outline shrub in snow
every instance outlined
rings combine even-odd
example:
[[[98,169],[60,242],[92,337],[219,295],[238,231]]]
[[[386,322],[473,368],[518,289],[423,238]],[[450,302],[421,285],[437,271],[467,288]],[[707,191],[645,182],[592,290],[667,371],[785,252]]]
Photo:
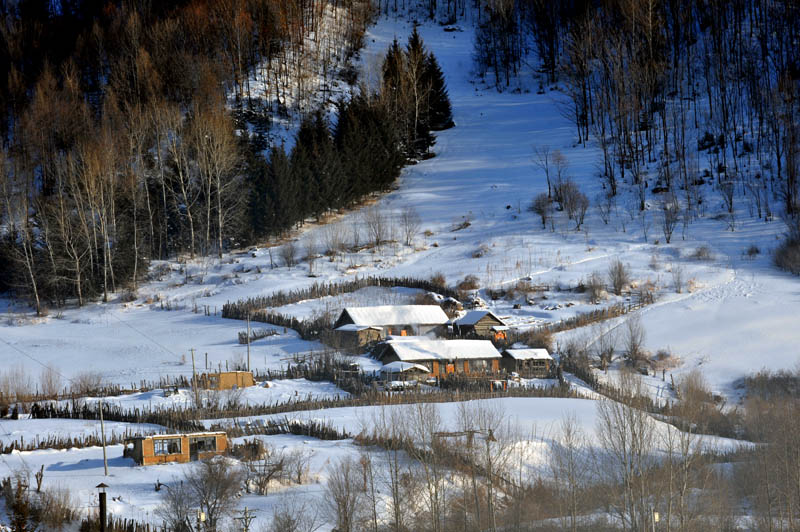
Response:
[[[775,250],[773,258],[776,266],[780,268],[796,275],[800,275],[800,239],[796,238],[788,238]]]
[[[456,287],[460,290],[477,290],[480,286],[478,277],[474,275],[470,274],[465,277]]]

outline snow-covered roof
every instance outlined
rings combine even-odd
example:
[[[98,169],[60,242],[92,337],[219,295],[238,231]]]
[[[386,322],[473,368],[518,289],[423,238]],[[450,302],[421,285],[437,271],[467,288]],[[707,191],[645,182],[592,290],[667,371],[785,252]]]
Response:
[[[483,309],[478,310],[472,310],[468,311],[465,315],[454,321],[458,325],[474,325],[483,318],[487,315],[491,315],[494,318],[502,323],[504,323],[502,320],[490,311]]]
[[[426,373],[430,371],[425,366],[408,362],[400,361],[396,361],[386,364],[381,368],[381,372],[388,373],[400,373],[408,371],[414,369],[420,370]]]
[[[335,330],[340,331],[359,331],[368,329],[372,329],[380,331],[382,327],[364,325],[352,324],[346,324],[336,328]]]
[[[387,342],[401,361],[436,360],[483,359],[501,358],[500,354],[489,340],[467,340],[463,339],[449,340],[434,340],[423,337],[408,337],[401,339],[392,339]]]
[[[444,324],[448,321],[448,317],[438,305],[397,305],[395,306],[350,307],[344,308],[354,324],[368,326],[405,325],[417,324],[432,325]]]
[[[167,439],[183,437],[208,437],[213,436],[226,435],[226,433],[222,431],[206,431],[204,432],[183,433],[175,434],[166,434],[140,435],[136,435],[126,438],[126,441],[142,440],[149,439]]]
[[[525,348],[523,349],[506,349],[505,352],[511,357],[516,360],[553,360],[546,349],[540,348]]]

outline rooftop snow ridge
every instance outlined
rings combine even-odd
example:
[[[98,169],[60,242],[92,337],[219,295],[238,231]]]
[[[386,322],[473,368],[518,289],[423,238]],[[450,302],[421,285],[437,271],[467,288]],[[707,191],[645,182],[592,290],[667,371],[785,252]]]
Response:
[[[445,324],[448,320],[447,314],[437,305],[388,305],[386,306],[360,307],[348,307],[344,309],[355,325],[370,326],[403,325],[410,324],[436,325]]]

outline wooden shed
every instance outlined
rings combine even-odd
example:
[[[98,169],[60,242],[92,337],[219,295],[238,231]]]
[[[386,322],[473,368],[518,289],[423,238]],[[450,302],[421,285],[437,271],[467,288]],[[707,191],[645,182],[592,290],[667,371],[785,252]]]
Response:
[[[549,376],[550,372],[550,367],[553,360],[546,349],[519,348],[521,349],[505,349],[502,354],[503,367],[508,373],[515,372],[525,378],[544,378]]]
[[[372,355],[386,365],[396,361],[408,362],[424,366],[429,371],[429,376],[442,377],[455,373],[496,373],[500,371],[500,361],[502,357],[489,340],[467,340],[463,339],[451,340],[430,339],[425,337],[411,337],[399,338],[395,337],[377,346]]]
[[[383,330],[381,327],[352,324],[347,324],[334,329],[334,333],[336,340],[335,348],[352,349],[362,347],[381,340],[383,337]]]
[[[249,387],[255,385],[255,381],[252,372],[248,371],[227,371],[215,373],[204,374],[199,377],[199,383],[202,388],[213,390],[226,390]]]
[[[480,310],[472,310],[468,312],[462,317],[453,322],[453,330],[456,335],[463,338],[484,338],[498,340],[506,340],[509,327],[505,322],[489,310],[482,309]]]
[[[428,377],[430,372],[426,366],[409,362],[395,361],[384,365],[380,370],[381,378],[387,381],[404,381],[415,380]]]
[[[158,435],[129,438],[125,440],[124,457],[132,458],[138,465],[150,465],[166,463],[186,463],[192,461],[208,459],[214,456],[224,454],[228,448],[227,435],[223,432],[201,432],[201,433]]]

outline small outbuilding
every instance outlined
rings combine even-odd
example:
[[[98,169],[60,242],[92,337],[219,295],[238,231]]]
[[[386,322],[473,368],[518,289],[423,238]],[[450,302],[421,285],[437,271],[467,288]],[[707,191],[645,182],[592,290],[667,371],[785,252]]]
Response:
[[[507,339],[507,332],[509,328],[505,322],[489,310],[483,309],[476,309],[468,312],[463,316],[453,321],[453,331],[455,335],[464,338],[483,338],[492,339],[498,341]]]
[[[516,349],[510,348],[504,350],[502,354],[502,358],[503,367],[508,373],[515,372],[525,378],[544,378],[549,376],[551,364],[553,360],[547,350],[542,348],[520,348]]]
[[[248,371],[226,371],[216,373],[204,374],[199,377],[199,384],[201,388],[212,390],[226,390],[243,388],[256,385],[252,372]]]
[[[368,345],[374,342],[380,341],[383,337],[383,331],[381,327],[352,324],[347,324],[334,329],[334,333],[337,343],[334,347],[345,349],[351,349]]]
[[[186,463],[192,461],[208,459],[214,456],[224,454],[228,448],[227,434],[223,432],[204,432],[185,434],[157,435],[141,437],[126,438],[123,457],[131,458],[139,465],[152,465],[166,463]]]
[[[499,372],[502,356],[489,340],[468,340],[462,339],[450,340],[432,339],[424,337],[394,337],[378,345],[373,352],[373,356],[385,365],[398,361],[424,366],[431,377],[443,377],[455,373],[479,373],[483,374]]]
[[[404,381],[415,380],[427,377],[430,372],[426,366],[409,362],[395,361],[384,365],[380,370],[382,380],[391,381],[395,381],[399,380]]]

